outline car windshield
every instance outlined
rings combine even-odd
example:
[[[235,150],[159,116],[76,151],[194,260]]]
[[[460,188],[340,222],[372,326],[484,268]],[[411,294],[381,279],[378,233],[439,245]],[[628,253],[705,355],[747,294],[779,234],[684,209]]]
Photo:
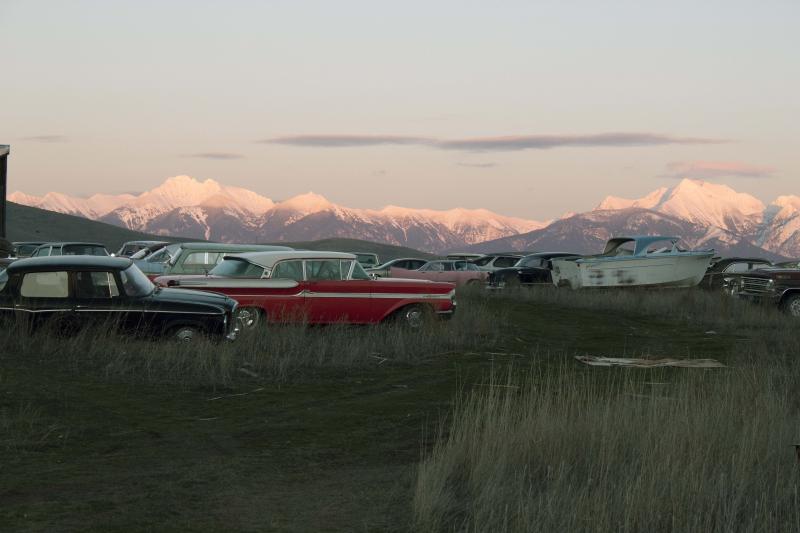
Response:
[[[21,245],[17,247],[17,252],[16,252],[18,256],[30,256],[33,252],[39,245]]]
[[[224,258],[222,262],[209,271],[209,275],[215,275],[225,277],[248,278],[261,278],[264,272],[264,268],[240,258],[230,258]]]
[[[8,274],[5,268],[4,267],[0,267],[0,293],[4,289],[6,284],[7,284],[8,278]]]
[[[370,277],[359,262],[356,262],[353,268],[352,274],[350,279],[357,280],[366,280],[371,279]]]
[[[152,255],[146,256],[146,261],[153,263],[165,263],[169,261],[172,257],[175,252],[179,249],[180,245],[176,244],[167,246],[158,251],[153,253]]]
[[[360,263],[364,266],[373,267],[377,265],[377,261],[375,256],[371,254],[355,254],[359,263]]]
[[[155,287],[145,274],[135,265],[132,265],[119,273],[126,295],[130,297],[137,297],[146,296],[154,292]]]
[[[533,257],[528,257],[520,259],[515,266],[528,267],[536,267],[541,266],[541,258],[537,256]]]
[[[485,257],[471,261],[475,264],[479,266],[485,266],[489,264],[494,258],[495,257],[490,256],[489,257]]]

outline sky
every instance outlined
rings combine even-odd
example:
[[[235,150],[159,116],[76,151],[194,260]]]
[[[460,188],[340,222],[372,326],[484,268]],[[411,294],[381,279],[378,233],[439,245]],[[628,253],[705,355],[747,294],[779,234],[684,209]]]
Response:
[[[40,195],[51,190],[82,195],[143,191],[181,173],[248,188],[278,201],[310,190],[348,207],[486,208],[504,214],[539,220],[593,208],[606,194],[634,198],[688,176],[723,183],[768,201],[781,194],[800,194],[800,60],[800,1],[504,1],[226,1],[74,1],[0,0],[0,144],[10,144],[9,189]]]

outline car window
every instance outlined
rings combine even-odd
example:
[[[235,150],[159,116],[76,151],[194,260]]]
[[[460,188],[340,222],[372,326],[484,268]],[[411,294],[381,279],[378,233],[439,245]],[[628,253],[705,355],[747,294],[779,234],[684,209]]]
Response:
[[[68,274],[64,271],[59,272],[36,272],[25,274],[23,278],[20,290],[21,296],[29,298],[67,298],[69,293],[68,286]]]
[[[7,270],[4,269],[0,270],[0,292],[2,292],[6,285],[8,280],[8,275]]]
[[[486,266],[495,258],[490,256],[491,257],[485,257],[474,260],[473,263],[479,266]]]
[[[348,279],[348,278],[353,261],[351,260],[340,260],[340,266],[342,275],[342,279]]]
[[[38,247],[34,245],[22,245],[17,248],[17,252],[16,252],[18,256],[28,256],[32,254],[34,250]]]
[[[444,271],[444,268],[443,263],[439,262],[431,262],[426,265],[425,266],[423,270],[426,271],[435,272],[439,272]]]
[[[306,279],[309,281],[334,280],[341,280],[342,278],[341,265],[339,260],[333,259],[329,260],[310,260],[306,262]]]
[[[500,268],[505,268],[513,266],[517,262],[519,258],[515,257],[507,256],[498,257],[494,263],[494,266]]]
[[[206,266],[215,265],[221,261],[224,255],[222,252],[204,252],[192,252],[188,254],[183,262],[184,265],[195,265]]]
[[[171,259],[170,249],[164,248],[145,258],[147,262],[156,263],[165,263]]]
[[[366,280],[371,279],[360,263],[356,262],[353,267],[353,271],[350,279],[355,280]]]
[[[72,245],[65,245],[62,249],[62,255],[84,255],[103,256],[107,256],[108,254],[105,248],[100,246],[74,244]]]
[[[454,270],[459,271],[467,271],[468,269],[468,263],[464,261],[458,261],[454,263],[453,264]]]
[[[276,279],[288,279],[296,281],[303,281],[303,265],[301,260],[292,260],[290,261],[283,261],[276,264],[271,273],[271,278]]]
[[[538,257],[532,257],[520,261],[519,266],[530,267],[542,267],[542,259]]]
[[[471,271],[480,271],[480,268],[476,265],[471,263],[467,263],[466,266],[467,266],[466,270]]]
[[[226,258],[209,272],[209,274],[227,277],[250,278],[261,278],[264,272],[264,268],[240,258]]]
[[[131,266],[120,272],[120,276],[125,294],[130,297],[137,297],[146,296],[154,292],[155,287],[146,275],[135,265]]]
[[[36,257],[49,256],[50,254],[51,247],[45,247],[41,248],[37,248],[32,254],[32,257]]]
[[[75,297],[81,299],[97,299],[102,298],[107,299],[119,297],[119,292],[114,275],[110,272],[100,272],[93,271],[89,272],[75,272]]]

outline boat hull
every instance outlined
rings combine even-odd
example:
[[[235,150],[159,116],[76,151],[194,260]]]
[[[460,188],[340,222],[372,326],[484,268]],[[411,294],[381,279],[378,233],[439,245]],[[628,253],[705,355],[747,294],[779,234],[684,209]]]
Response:
[[[573,260],[553,260],[552,280],[557,287],[569,287],[574,289],[587,288],[620,287],[665,287],[682,288],[697,286],[703,278],[713,256],[713,252],[688,252],[677,255],[672,254],[661,257],[646,256],[642,257],[590,257]]]

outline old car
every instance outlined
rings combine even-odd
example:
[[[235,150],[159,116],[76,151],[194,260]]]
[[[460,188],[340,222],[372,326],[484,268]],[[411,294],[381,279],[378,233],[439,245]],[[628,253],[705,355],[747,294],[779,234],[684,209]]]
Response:
[[[129,241],[124,243],[117,252],[116,255],[122,257],[131,257],[138,252],[145,250],[154,251],[163,247],[169,244],[169,242],[164,241],[141,240],[137,241]]]
[[[52,242],[46,243],[39,246],[31,253],[31,257],[45,257],[50,256],[73,255],[108,256],[109,253],[104,244],[98,243],[76,242]]]
[[[523,256],[523,254],[511,254],[500,253],[496,254],[488,254],[476,259],[469,261],[479,267],[480,270],[489,271],[494,271],[499,269],[513,267]]]
[[[364,271],[354,254],[335,252],[291,251],[230,254],[207,275],[158,277],[155,281],[158,285],[182,289],[198,289],[223,293],[239,301],[239,321],[248,328],[257,328],[264,320],[275,323],[300,322],[315,324],[344,323],[358,324],[379,323],[393,318],[412,327],[418,327],[431,316],[449,317],[456,311],[455,288],[452,284],[417,280],[373,279]]]
[[[44,242],[25,241],[25,242],[13,242],[13,251],[12,256],[19,258],[23,258],[30,257],[33,253],[40,245],[45,244]]]
[[[552,258],[577,257],[576,254],[561,252],[542,252],[528,255],[523,257],[511,268],[498,269],[489,273],[487,288],[494,289],[500,289],[513,286],[530,286],[540,284],[552,284]]]
[[[773,266],[771,262],[762,258],[751,258],[733,257],[731,258],[715,258],[712,262],[698,286],[701,288],[711,290],[720,290],[724,289],[729,290],[734,279],[750,271]]]
[[[390,268],[390,278],[423,279],[432,281],[453,283],[458,286],[479,284],[484,282],[488,276],[488,272],[479,270],[477,266],[466,261],[452,260],[437,260],[430,261],[417,270],[409,270],[397,268]]]
[[[381,265],[371,268],[366,269],[367,273],[380,277],[385,277],[389,276],[391,268],[400,268],[410,270],[415,270],[420,268],[425,265],[428,261],[427,259],[411,258],[399,258],[388,261]]]
[[[158,288],[127,258],[87,256],[61,256],[23,259],[11,264],[0,276],[0,314],[4,319],[19,322],[35,329],[43,325],[49,325],[57,331],[76,331],[89,324],[112,327],[123,332],[146,336],[169,336],[181,341],[189,341],[201,336],[217,339],[235,339],[239,326],[235,318],[237,303],[224,295],[198,291],[186,291]]]
[[[766,268],[758,270],[754,270],[730,280],[729,284],[732,294],[746,300],[774,305],[791,316],[800,318],[800,270],[791,268]]]
[[[191,242],[173,244],[166,246],[157,252],[142,260],[136,260],[136,265],[152,279],[162,275],[203,274],[208,272],[221,262],[225,254],[232,254],[255,251],[287,251],[293,249],[285,246],[264,245],[205,243]]]

